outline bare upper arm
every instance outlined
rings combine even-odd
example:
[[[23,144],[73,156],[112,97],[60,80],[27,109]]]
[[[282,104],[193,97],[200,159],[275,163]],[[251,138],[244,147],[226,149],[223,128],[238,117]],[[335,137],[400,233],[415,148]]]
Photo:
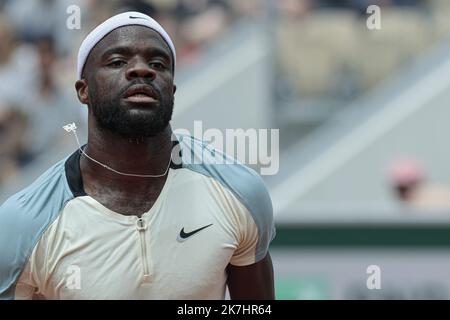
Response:
[[[237,300],[242,299],[265,299],[270,300],[275,298],[273,267],[270,255],[268,252],[265,257],[257,263],[246,266],[234,266],[230,264],[228,265],[227,270],[228,277],[227,282],[231,299]]]

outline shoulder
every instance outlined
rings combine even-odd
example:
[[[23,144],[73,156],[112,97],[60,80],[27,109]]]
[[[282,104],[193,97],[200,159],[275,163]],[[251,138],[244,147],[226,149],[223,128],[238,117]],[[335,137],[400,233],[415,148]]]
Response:
[[[30,216],[33,211],[37,211],[57,205],[58,200],[66,199],[71,196],[71,193],[66,180],[64,163],[66,159],[60,161],[51,167],[27,187],[18,192],[6,200],[6,201],[0,208],[0,219],[4,220],[11,216],[11,215],[16,216],[20,213],[26,213],[26,216]]]
[[[177,138],[180,143],[182,167],[199,173],[212,178],[219,182],[222,186],[230,191],[247,209],[251,215],[257,226],[260,234],[266,241],[270,241],[274,237],[273,216],[273,210],[271,198],[263,180],[257,172],[214,148],[205,142],[186,135],[177,135]]]
[[[257,172],[250,168],[240,163],[235,159],[216,149],[209,144],[201,140],[185,135],[176,135],[180,143],[182,167],[195,171],[216,180],[226,188],[230,190],[252,213],[259,214],[272,214],[272,205],[269,193],[263,180]]]
[[[66,203],[73,197],[67,185],[64,166],[65,160],[62,160],[50,168],[29,186],[10,197],[0,208],[0,276],[0,298],[8,298],[11,294],[11,292],[34,247],[49,225],[55,220]]]

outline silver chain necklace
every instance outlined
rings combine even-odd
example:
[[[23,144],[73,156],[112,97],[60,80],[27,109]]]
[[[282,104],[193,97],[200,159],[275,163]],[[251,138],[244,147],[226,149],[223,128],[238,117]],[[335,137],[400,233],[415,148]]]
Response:
[[[80,152],[88,159],[108,170],[120,175],[133,177],[152,178],[156,178],[163,177],[168,173],[172,160],[172,156],[170,156],[169,162],[166,169],[164,173],[159,175],[144,175],[125,173],[119,171],[112,168],[107,165],[102,163],[86,154],[82,148],[77,135],[76,130],[77,128],[75,123],[74,123],[63,126],[64,127],[62,128],[68,132],[73,132],[79,148]]]

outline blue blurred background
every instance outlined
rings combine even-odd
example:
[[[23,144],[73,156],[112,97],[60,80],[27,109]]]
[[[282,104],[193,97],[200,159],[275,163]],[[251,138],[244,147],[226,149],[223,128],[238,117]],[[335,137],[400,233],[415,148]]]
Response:
[[[73,0],[0,0],[0,202],[30,183],[53,163],[77,148],[74,138],[63,131],[61,126],[76,121],[82,142],[86,139],[86,108],[77,101],[74,85],[76,78],[76,55],[82,39],[98,24],[114,14],[128,10],[137,10],[151,15],[164,26],[175,42],[178,62],[176,77],[177,90],[173,127],[193,130],[194,120],[202,120],[204,128],[269,128],[280,129],[280,169],[277,174],[264,177],[272,196],[278,232],[272,247],[278,299],[450,299],[450,152],[447,141],[450,136],[450,2],[446,0],[323,0],[139,0],[117,1]],[[381,289],[367,289],[369,265],[379,265],[381,273]],[[371,30],[367,25],[369,4],[381,7],[380,29]],[[68,8],[71,4],[80,7],[80,29],[67,28]]]

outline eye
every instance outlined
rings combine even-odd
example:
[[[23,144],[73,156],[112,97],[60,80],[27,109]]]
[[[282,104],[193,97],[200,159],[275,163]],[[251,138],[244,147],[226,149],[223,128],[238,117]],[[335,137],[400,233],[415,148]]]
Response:
[[[122,60],[115,60],[113,61],[107,65],[115,68],[117,68],[122,67],[126,62]]]
[[[158,61],[154,61],[156,62],[150,62],[149,65],[151,67],[158,70],[162,70],[166,69],[166,68],[165,64],[162,63]]]

